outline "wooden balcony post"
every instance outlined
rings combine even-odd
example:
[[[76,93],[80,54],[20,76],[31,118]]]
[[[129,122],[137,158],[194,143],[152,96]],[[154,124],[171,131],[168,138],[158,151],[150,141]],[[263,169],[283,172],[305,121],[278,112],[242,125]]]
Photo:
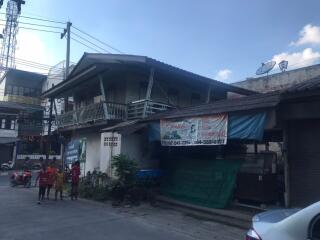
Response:
[[[105,119],[108,119],[108,109],[106,101],[106,95],[104,86],[103,81],[103,77],[100,75],[98,76],[99,80],[101,93],[102,95],[103,107]]]
[[[208,89],[206,103],[210,103],[211,97],[212,86],[211,83]]]
[[[149,101],[151,97],[152,90],[154,82],[154,72],[155,72],[154,68],[151,68],[150,72],[148,85],[146,94],[144,106],[143,117],[144,119],[147,115],[147,112]]]

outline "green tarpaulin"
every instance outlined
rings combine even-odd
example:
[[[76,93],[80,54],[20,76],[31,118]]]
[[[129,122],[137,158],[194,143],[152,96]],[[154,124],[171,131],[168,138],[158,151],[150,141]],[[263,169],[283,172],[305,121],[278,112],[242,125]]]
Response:
[[[214,160],[184,159],[175,159],[175,161],[168,161],[165,167],[165,174],[162,186],[162,194],[174,198],[174,199],[202,206],[213,208],[225,208],[228,204],[232,196],[235,187],[236,177],[242,161],[232,160]]]

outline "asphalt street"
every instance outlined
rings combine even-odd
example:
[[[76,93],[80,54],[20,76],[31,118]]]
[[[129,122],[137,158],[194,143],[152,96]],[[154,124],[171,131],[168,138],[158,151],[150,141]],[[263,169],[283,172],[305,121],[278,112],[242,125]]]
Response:
[[[27,189],[20,187],[13,188],[8,185],[8,176],[0,176],[0,240],[7,240],[85,240],[94,239],[98,240],[109,239],[115,240],[120,239],[136,240],[151,239],[156,240],[168,239],[172,240],[193,239],[210,239],[229,240],[244,239],[244,231],[239,229],[212,222],[192,218],[174,210],[161,208],[155,208],[147,205],[131,208],[114,208],[107,204],[84,200],[72,201],[68,199],[56,202],[52,200],[47,201],[40,205],[36,205],[37,193],[36,189]]]

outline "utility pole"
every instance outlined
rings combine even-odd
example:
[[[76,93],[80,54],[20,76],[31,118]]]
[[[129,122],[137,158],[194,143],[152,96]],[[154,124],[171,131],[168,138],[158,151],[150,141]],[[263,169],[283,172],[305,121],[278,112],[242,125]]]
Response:
[[[65,36],[67,36],[67,40],[66,57],[65,76],[65,78],[64,80],[66,80],[69,73],[70,57],[70,47],[71,29],[72,24],[69,20],[67,23],[66,29],[65,27],[63,34],[62,32],[61,37],[62,40]],[[68,98],[64,98],[64,110],[67,111],[68,109]]]
[[[51,146],[51,141],[50,137],[51,137],[52,119],[52,115],[54,99],[52,98],[51,97],[50,102],[49,115],[48,132],[48,136],[46,150],[46,160],[48,163],[49,159],[49,152],[51,147],[50,144]]]
[[[66,64],[65,73],[65,77],[66,79],[69,73],[70,57],[70,43],[71,33],[71,29],[72,23],[68,21],[67,23],[67,27],[65,28],[63,33],[61,35],[61,39],[63,39],[66,35],[67,37],[67,41],[66,58]]]

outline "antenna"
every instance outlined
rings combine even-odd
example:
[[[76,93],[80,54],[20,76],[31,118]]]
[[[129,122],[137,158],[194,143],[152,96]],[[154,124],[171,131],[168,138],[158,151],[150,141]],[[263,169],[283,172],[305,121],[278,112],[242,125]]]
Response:
[[[284,72],[285,72],[288,66],[288,61],[284,60],[282,60],[278,65],[281,71]]]
[[[262,63],[262,66],[259,67],[256,72],[256,75],[261,75],[267,73],[268,75],[269,71],[271,71],[273,69],[276,63],[275,61],[269,61],[271,62]]]
[[[26,3],[22,0],[10,0],[7,3],[5,19],[6,17],[6,23],[2,33],[2,45],[0,59],[0,75],[4,73],[3,72],[9,68],[15,68],[15,58],[16,42],[17,44],[16,38],[18,31],[18,19],[20,15],[21,11],[21,5]],[[0,0],[0,5],[4,2]]]

